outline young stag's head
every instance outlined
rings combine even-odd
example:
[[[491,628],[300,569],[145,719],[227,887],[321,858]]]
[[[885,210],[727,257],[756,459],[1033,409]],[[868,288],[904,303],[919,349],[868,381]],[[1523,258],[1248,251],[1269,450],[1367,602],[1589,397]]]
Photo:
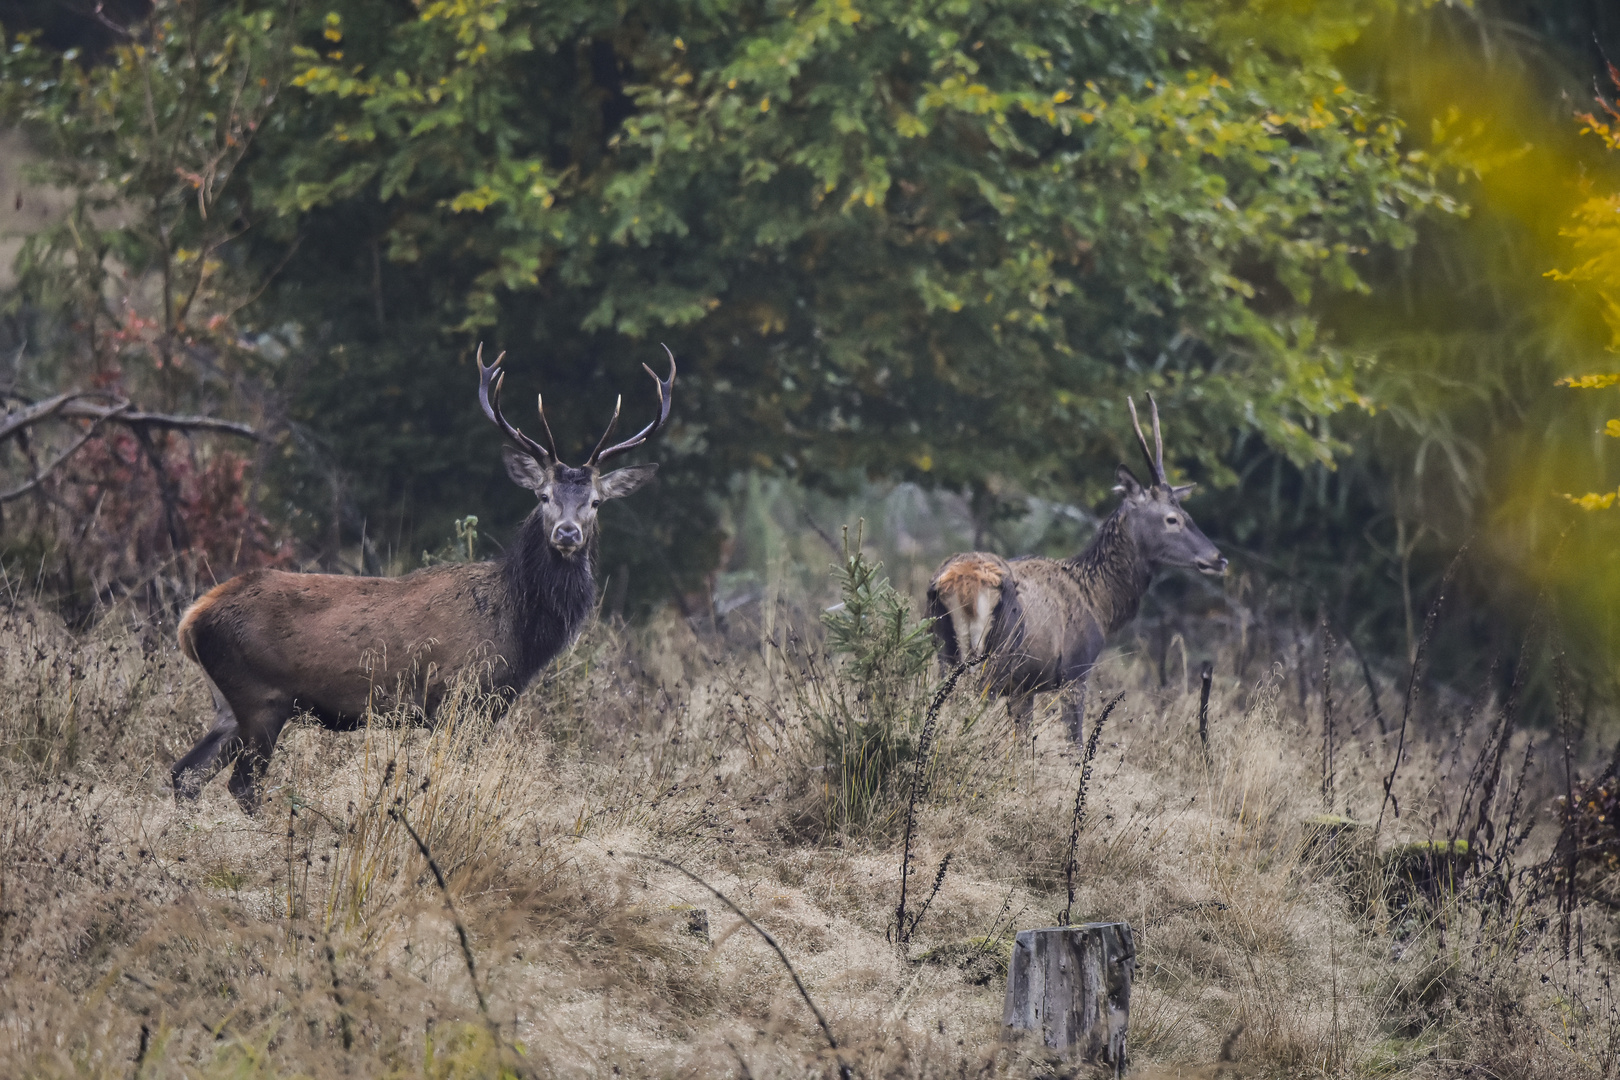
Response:
[[[481,348],[478,359],[480,374],[480,402],[487,416],[521,449],[506,447],[503,451],[508,474],[515,483],[534,492],[539,502],[533,516],[538,517],[547,543],[561,556],[570,560],[592,549],[596,537],[598,509],[603,501],[628,495],[648,482],[658,467],[656,463],[633,466],[604,474],[599,469],[603,462],[643,444],[662,427],[669,417],[676,366],[671,352],[669,378],[660,380],[650,367],[643,365],[658,386],[659,410],[653,421],[633,437],[608,447],[607,443],[618,423],[622,398],[617,403],[605,433],[583,466],[572,467],[559,460],[541,399],[538,410],[551,447],[543,447],[504,419],[500,409],[500,393],[505,371],[499,371],[504,352],[487,368],[481,362]]]
[[[1181,506],[1180,501],[1195,485],[1171,486],[1165,477],[1162,440],[1156,403],[1149,393],[1155,449],[1150,450],[1139,422],[1133,400],[1127,398],[1133,423],[1152,480],[1145,488],[1125,464],[1118,465],[1116,491],[1126,495],[1120,512],[1125,530],[1143,557],[1153,564],[1195,568],[1206,574],[1217,575],[1225,573],[1227,561]]]

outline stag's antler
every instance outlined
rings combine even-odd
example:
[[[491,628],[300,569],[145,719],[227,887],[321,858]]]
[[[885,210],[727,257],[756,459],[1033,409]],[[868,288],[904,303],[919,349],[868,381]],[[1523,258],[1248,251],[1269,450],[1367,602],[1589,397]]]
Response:
[[[1136,435],[1151,475],[1151,483],[1161,485],[1166,484],[1163,460],[1163,446],[1156,402],[1151,392],[1147,395],[1151,408],[1151,421],[1154,438],[1154,450],[1150,450],[1140,424],[1133,398],[1128,396],[1127,401]]]
[[[644,443],[656,433],[667,420],[671,409],[673,385],[676,375],[676,363],[672,353],[665,344],[665,349],[670,361],[669,378],[661,380],[649,366],[644,364],[644,368],[655,381],[660,404],[659,413],[652,422],[630,439],[603,448],[617,426],[623,396],[617,401],[613,415],[604,434],[586,463],[586,468],[595,467],[613,456],[626,452]]]
[[[505,372],[499,368],[505,355],[504,351],[487,367],[482,364],[482,344],[478,346],[476,361],[480,374],[479,401],[486,415],[506,436],[543,465],[557,461],[554,449],[549,450],[528,437],[505,419],[500,410],[500,394]],[[550,430],[541,406],[541,419],[551,440]]]

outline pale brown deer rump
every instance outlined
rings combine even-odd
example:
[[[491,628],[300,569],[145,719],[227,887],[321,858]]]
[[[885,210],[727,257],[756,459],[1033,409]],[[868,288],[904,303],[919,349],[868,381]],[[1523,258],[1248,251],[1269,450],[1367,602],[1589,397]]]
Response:
[[[259,784],[285,722],[298,712],[308,711],[331,729],[359,726],[370,708],[403,706],[429,721],[455,679],[470,674],[484,690],[510,700],[574,637],[594,607],[597,510],[604,500],[628,495],[650,479],[657,466],[648,463],[603,474],[600,463],[645,443],[668,420],[675,374],[673,355],[667,379],[656,377],[660,409],[651,423],[630,439],[608,447],[620,408],[583,467],[571,467],[506,421],[500,410],[502,356],[486,368],[479,358],[481,406],[490,420],[520,448],[504,450],[508,476],[537,495],[537,505],[504,555],[495,561],[424,569],[395,579],[260,570],[236,577],[209,591],[186,612],[177,631],[182,652],[203,669],[216,703],[212,729],[171,769],[177,798],[193,798],[223,765],[234,762],[229,788],[246,813],[257,809]]]
[[[947,639],[954,655],[952,661],[976,658],[982,654],[995,610],[1002,602],[1003,585],[1011,579],[1012,571],[1006,560],[992,554],[975,552],[952,556],[944,563],[934,577],[931,588],[950,621],[950,635]]]
[[[1118,491],[1126,496],[1085,550],[1066,560],[1026,557],[1007,560],[987,552],[951,555],[938,569],[928,591],[928,609],[944,662],[981,664],[983,686],[1004,698],[1021,731],[1027,732],[1036,692],[1061,692],[1064,715],[1072,737],[1080,741],[1087,678],[1108,636],[1133,618],[1159,566],[1186,566],[1211,574],[1225,573],[1226,560],[1179,505],[1193,485],[1171,486],[1166,479],[1157,405],[1149,394],[1155,449],[1150,450],[1129,398],[1130,416],[1152,480],[1145,488],[1124,464],[1117,467]]]

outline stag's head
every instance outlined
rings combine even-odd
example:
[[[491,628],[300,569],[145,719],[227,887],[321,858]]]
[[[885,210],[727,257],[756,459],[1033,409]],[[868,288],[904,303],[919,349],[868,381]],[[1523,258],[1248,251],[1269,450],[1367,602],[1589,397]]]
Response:
[[[629,495],[650,480],[658,465],[645,464],[602,473],[601,464],[646,442],[664,425],[669,415],[676,369],[673,353],[669,354],[670,370],[667,379],[659,379],[649,366],[643,365],[656,384],[660,407],[653,421],[631,438],[608,446],[619,419],[622,398],[616,403],[612,418],[593,452],[581,467],[568,466],[559,459],[543,408],[543,397],[538,401],[540,418],[550,446],[542,446],[504,419],[500,409],[500,394],[505,372],[500,370],[504,352],[489,367],[482,364],[480,347],[478,362],[480,373],[480,403],[485,413],[516,446],[503,448],[508,475],[515,483],[534,492],[539,502],[534,514],[540,518],[547,542],[561,555],[569,559],[590,548],[596,535],[598,509],[604,501]]]
[[[1153,564],[1195,568],[1205,574],[1218,575],[1226,573],[1227,561],[1181,506],[1181,501],[1196,485],[1171,486],[1165,476],[1162,439],[1156,403],[1149,393],[1154,447],[1150,449],[1139,422],[1133,400],[1127,398],[1134,427],[1151,479],[1145,487],[1124,463],[1118,466],[1116,491],[1125,495],[1122,511],[1126,530],[1144,556]]]

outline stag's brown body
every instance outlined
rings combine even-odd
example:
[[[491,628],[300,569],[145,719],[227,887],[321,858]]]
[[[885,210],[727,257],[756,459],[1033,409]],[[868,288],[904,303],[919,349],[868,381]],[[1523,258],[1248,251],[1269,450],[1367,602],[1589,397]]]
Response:
[[[583,468],[570,467],[506,422],[499,411],[499,362],[480,370],[480,399],[486,413],[523,451],[506,450],[507,471],[515,482],[534,491],[539,503],[504,556],[492,562],[432,568],[394,579],[254,571],[211,589],[187,611],[179,627],[180,647],[205,670],[215,697],[215,724],[171,770],[177,797],[192,798],[225,762],[234,760],[230,789],[246,812],[257,808],[258,784],[286,721],[306,711],[333,729],[352,729],[370,709],[403,706],[424,718],[432,717],[454,680],[471,675],[482,689],[509,701],[572,639],[594,608],[597,510],[602,501],[628,494],[650,479],[656,465],[642,465],[602,474],[599,462],[643,443],[667,420],[674,377],[673,357],[669,379],[659,381],[660,414],[632,440],[606,447],[613,423]]]
[[[334,728],[354,725],[367,708],[405,703],[429,712],[437,707],[451,679],[471,668],[486,691],[521,689],[534,675],[522,661],[526,649],[523,622],[549,623],[554,631],[542,637],[562,638],[593,602],[588,565],[582,560],[573,603],[523,617],[526,598],[517,597],[501,563],[435,567],[398,578],[368,578],[261,570],[234,578],[203,596],[185,615],[178,632],[183,653],[198,663],[227,701],[262,702],[259,708],[307,710]]]
[[[1156,404],[1152,423],[1158,454],[1150,452],[1138,426],[1137,433],[1154,479],[1145,489],[1123,464],[1117,474],[1125,500],[1101,525],[1091,543],[1078,555],[1062,560],[1034,557],[1007,560],[990,553],[974,552],[950,556],[936,573],[928,592],[928,609],[945,663],[983,663],[982,678],[986,688],[1009,699],[1009,709],[1022,728],[1028,728],[1036,692],[1064,692],[1063,713],[1073,739],[1080,740],[1087,678],[1108,637],[1134,617],[1159,565],[1190,566],[1207,573],[1223,573],[1227,562],[1180,507],[1180,498],[1191,487],[1174,488],[1165,481]]]

